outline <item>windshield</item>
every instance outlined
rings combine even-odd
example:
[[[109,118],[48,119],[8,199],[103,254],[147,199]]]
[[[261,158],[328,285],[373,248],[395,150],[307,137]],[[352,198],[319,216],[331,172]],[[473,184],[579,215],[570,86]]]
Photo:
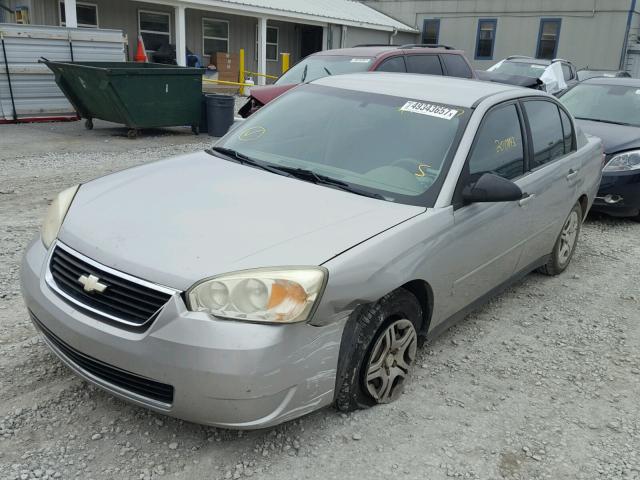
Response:
[[[547,66],[531,63],[518,62],[506,61],[502,61],[489,69],[488,71],[498,72],[499,73],[509,75],[514,75],[538,78],[543,74]]]
[[[579,84],[562,96],[560,100],[575,118],[633,125],[640,126],[640,88],[620,85],[588,84]]]
[[[276,85],[297,84],[312,81],[326,76],[340,74],[363,72],[368,70],[374,58],[368,57],[335,56],[333,55],[312,55],[298,63],[280,77],[275,83]]]
[[[389,201],[426,206],[434,202],[451,158],[457,146],[456,137],[463,129],[469,114],[463,108],[398,97],[361,92],[316,85],[302,85],[262,109],[224,137],[216,146],[232,150],[271,167],[300,171],[341,182]]]

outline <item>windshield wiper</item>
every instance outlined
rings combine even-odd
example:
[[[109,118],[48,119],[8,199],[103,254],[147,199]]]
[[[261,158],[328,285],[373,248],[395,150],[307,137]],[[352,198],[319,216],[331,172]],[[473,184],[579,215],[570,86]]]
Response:
[[[273,173],[280,175],[291,176],[286,172],[274,167],[272,167],[262,162],[252,158],[236,150],[228,148],[215,146],[210,149],[215,152],[220,153],[224,155],[232,158],[244,165],[249,165]]]
[[[608,123],[617,125],[628,126],[637,126],[630,123],[614,121],[612,120],[608,120],[592,118],[580,117],[575,117],[576,119],[581,120],[592,121],[602,123]]]
[[[330,76],[333,74],[330,71],[327,67],[323,67],[323,68],[328,75]]]
[[[308,64],[306,64],[304,68],[301,80],[301,83],[304,83],[305,80],[307,75],[308,68]]]
[[[295,177],[315,184],[324,185],[337,188],[352,193],[373,198],[386,200],[382,195],[364,190],[354,186],[347,182],[342,181],[325,175],[319,174],[311,170],[297,167],[275,166],[273,168],[280,170]]]

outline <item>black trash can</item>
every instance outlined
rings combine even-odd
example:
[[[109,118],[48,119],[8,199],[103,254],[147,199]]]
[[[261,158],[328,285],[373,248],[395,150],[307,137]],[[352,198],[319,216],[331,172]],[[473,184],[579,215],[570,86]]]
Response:
[[[200,123],[199,127],[201,132],[207,132],[208,134],[207,111],[207,103],[206,99],[207,95],[203,93],[201,97]]]
[[[216,137],[220,137],[227,133],[234,120],[234,115],[235,101],[233,96],[212,94],[206,96],[207,110],[208,135]]]

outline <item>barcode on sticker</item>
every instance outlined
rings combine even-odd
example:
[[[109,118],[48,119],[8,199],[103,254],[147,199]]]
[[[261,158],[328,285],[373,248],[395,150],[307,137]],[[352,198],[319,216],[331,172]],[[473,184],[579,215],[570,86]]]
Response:
[[[372,60],[368,58],[352,58],[350,62],[353,63],[368,63]]]
[[[412,101],[407,101],[399,110],[405,112],[410,112],[450,120],[458,114],[458,110],[438,105],[427,103]]]

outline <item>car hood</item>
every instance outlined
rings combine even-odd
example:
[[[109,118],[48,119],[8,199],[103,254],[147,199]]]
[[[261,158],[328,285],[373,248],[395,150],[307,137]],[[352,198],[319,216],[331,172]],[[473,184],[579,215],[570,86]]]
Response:
[[[227,272],[258,267],[296,265],[319,265],[349,248],[424,211],[422,207],[403,205],[362,196],[245,166],[200,152],[144,165],[100,178],[81,186],[66,217],[59,235],[60,240],[85,255],[108,266],[149,281],[184,290],[200,279]]]
[[[585,120],[576,120],[576,122],[584,132],[602,139],[606,155],[636,148],[640,148],[640,128],[632,126],[619,125],[608,123]]]
[[[267,86],[251,87],[250,94],[254,98],[264,105],[296,86],[298,84],[285,84],[281,85],[271,85]]]

